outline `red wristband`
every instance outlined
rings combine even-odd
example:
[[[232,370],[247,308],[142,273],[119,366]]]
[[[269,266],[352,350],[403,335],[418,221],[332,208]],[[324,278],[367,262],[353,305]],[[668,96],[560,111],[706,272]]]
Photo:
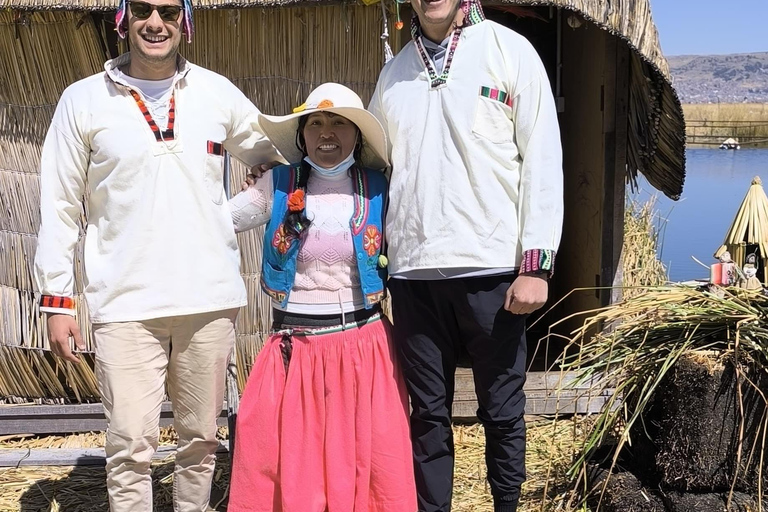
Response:
[[[41,297],[41,307],[55,308],[62,309],[76,309],[74,301],[71,297],[64,297],[45,295]]]

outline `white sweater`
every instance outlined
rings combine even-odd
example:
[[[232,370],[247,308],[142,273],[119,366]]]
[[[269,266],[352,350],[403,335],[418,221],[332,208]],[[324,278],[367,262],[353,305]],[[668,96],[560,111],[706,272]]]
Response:
[[[297,257],[295,278],[287,306],[283,308],[279,303],[273,301],[273,307],[292,313],[320,315],[327,315],[353,311],[364,307],[364,303],[350,227],[350,221],[354,212],[353,182],[347,171],[338,176],[325,177],[312,171],[307,182],[306,213],[311,223],[304,237]],[[272,217],[273,187],[272,171],[268,171],[245,191],[236,195],[229,203],[236,232],[245,231],[266,224]]]
[[[258,126],[258,110],[228,79],[180,59],[175,86],[175,138],[158,142],[125,83],[121,83],[113,70],[130,62],[129,53],[105,64],[105,71],[69,86],[61,97],[44,144],[41,163],[41,225],[35,262],[35,279],[42,295],[70,298],[74,292],[73,260],[83,196],[86,192],[88,217],[85,245],[85,295],[93,323],[134,321],[236,308],[246,304],[246,290],[239,272],[239,251],[223,187],[223,156],[211,152],[209,141],[222,144],[225,149],[249,166],[281,159]],[[53,308],[40,308],[48,312],[68,312]]]
[[[520,35],[494,22],[484,21],[462,30],[446,83],[431,88],[425,65],[413,40],[383,69],[369,109],[381,120],[390,142],[392,170],[386,231],[390,274],[396,275],[427,269],[473,268],[497,269],[522,267],[524,252],[538,250],[556,251],[560,241],[563,211],[562,155],[556,109],[545,70],[534,48]],[[503,91],[511,98],[512,105],[480,94],[483,87]]]

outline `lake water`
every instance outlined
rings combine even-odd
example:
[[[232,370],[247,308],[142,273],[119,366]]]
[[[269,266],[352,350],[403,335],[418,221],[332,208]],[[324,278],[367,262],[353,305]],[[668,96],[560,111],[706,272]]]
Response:
[[[639,199],[647,199],[654,194],[658,196],[657,205],[661,233],[663,237],[659,256],[667,266],[671,281],[681,281],[708,277],[708,271],[693,260],[692,255],[707,265],[715,262],[713,255],[723,242],[754,176],[760,176],[765,187],[768,187],[768,149],[742,149],[735,152],[715,149],[688,149],[687,154],[687,171],[683,194],[679,201],[670,200],[655,190],[644,180],[639,180],[640,190],[633,195]]]

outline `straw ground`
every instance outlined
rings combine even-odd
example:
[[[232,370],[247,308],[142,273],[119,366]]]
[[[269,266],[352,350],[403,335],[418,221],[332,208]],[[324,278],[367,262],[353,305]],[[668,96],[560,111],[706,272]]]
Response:
[[[107,501],[103,467],[23,467],[0,470],[0,512],[21,511],[63,512],[67,511],[100,512],[107,509]],[[579,417],[554,423],[549,420],[530,418],[527,455],[528,481],[524,486],[521,512],[554,510],[559,501],[556,494],[564,485],[564,473],[572,459],[575,448],[585,435],[587,423]],[[484,445],[485,441],[482,427],[478,425],[457,425],[454,429],[456,445],[456,465],[454,487],[454,512],[491,512],[492,500],[485,477]],[[14,448],[67,448],[104,446],[104,433],[92,433],[69,436],[11,437],[0,440],[0,450]],[[173,458],[153,463],[155,498],[155,509],[159,511],[171,510]],[[220,456],[215,475],[212,505],[217,510],[225,510],[229,476],[229,463],[226,456]],[[175,443],[175,435],[171,427],[162,431],[161,446]],[[222,429],[219,436],[226,439],[226,429]]]

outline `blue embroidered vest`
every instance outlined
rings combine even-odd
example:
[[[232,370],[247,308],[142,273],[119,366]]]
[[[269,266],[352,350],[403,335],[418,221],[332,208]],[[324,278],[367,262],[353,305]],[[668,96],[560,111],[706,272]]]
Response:
[[[366,310],[383,300],[387,269],[379,267],[379,258],[382,246],[382,229],[388,182],[382,172],[354,167],[350,170],[354,181],[354,212],[350,222],[350,226]],[[267,225],[264,238],[261,283],[262,289],[284,308],[287,304],[289,296],[295,280],[296,264],[301,242],[288,234],[283,224],[288,207],[288,197],[294,191],[301,172],[310,172],[299,164],[276,167],[272,169],[274,192],[271,219]]]

